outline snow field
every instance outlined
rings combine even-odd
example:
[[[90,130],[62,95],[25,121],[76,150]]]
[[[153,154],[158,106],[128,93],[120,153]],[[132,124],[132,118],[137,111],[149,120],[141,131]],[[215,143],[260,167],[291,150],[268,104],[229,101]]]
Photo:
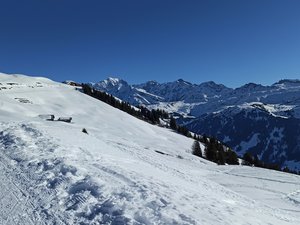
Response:
[[[0,186],[0,224],[202,224],[300,224],[300,180],[298,176],[263,169],[240,166],[219,166],[191,154],[192,140],[177,134],[170,130],[151,125],[132,117],[97,100],[76,91],[71,87],[44,79],[19,76],[0,75],[0,84],[11,89],[0,89]],[[46,121],[40,118],[40,114],[53,114],[57,117],[62,116],[69,116],[73,117],[72,124],[54,121]],[[11,79],[20,85],[6,85]],[[82,128],[86,128],[89,134],[81,133]],[[17,98],[28,99],[20,102]]]

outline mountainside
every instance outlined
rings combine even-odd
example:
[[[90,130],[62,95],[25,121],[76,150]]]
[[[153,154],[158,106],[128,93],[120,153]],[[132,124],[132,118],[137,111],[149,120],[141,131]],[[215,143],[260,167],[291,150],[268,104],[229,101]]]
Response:
[[[129,85],[126,81],[116,78],[109,78],[105,80],[97,83],[89,83],[93,88],[107,92],[115,96],[127,101],[133,105],[144,104],[148,105],[151,104],[155,104],[161,102],[172,102],[183,101],[189,103],[205,101],[208,99],[212,99],[217,98],[224,94],[229,92],[231,89],[226,87],[223,85],[218,85],[213,82],[209,82],[203,83],[199,85],[192,84],[181,79],[174,82],[160,84],[155,81],[151,81],[138,85]]]
[[[178,117],[177,121],[181,124],[186,125],[192,132],[203,133],[215,136],[223,141],[242,155],[245,151],[249,151],[267,162],[278,163],[282,166],[287,166],[292,169],[300,170],[300,146],[299,142],[300,118],[300,80],[282,80],[270,86],[266,86],[250,83],[235,89],[228,88],[223,85],[212,82],[206,82],[198,85],[187,82],[181,79],[174,82],[160,84],[154,81],[150,81],[139,85],[129,85],[126,81],[121,81],[115,78],[110,78],[93,85],[96,89],[104,91],[116,96],[135,105],[143,104],[152,109],[160,108],[172,113]],[[279,137],[274,138],[272,133],[277,134],[276,130],[280,131]],[[127,88],[122,90],[122,86]]]
[[[293,169],[299,169],[300,150],[300,119],[293,117],[288,117],[274,116],[260,108],[256,108],[255,106],[249,106],[249,109],[238,110],[234,112],[234,107],[226,110],[222,113],[216,114],[210,114],[204,117],[200,117],[185,125],[191,129],[200,133],[205,133],[209,135],[213,135],[222,140],[242,155],[246,152],[249,152],[253,155],[257,155],[259,159],[265,162],[276,163],[283,166],[287,166]]]
[[[44,78],[35,78],[19,75],[0,75],[0,224],[183,224],[240,224],[273,224],[284,225],[299,224],[300,178],[296,175],[263,169],[243,166],[220,166],[190,154],[193,140],[177,134],[170,130],[146,123],[108,105],[81,93],[74,87],[54,82]],[[57,121],[57,117],[72,117],[72,123]],[[52,122],[49,114],[56,117]],[[82,132],[84,127],[87,133]]]

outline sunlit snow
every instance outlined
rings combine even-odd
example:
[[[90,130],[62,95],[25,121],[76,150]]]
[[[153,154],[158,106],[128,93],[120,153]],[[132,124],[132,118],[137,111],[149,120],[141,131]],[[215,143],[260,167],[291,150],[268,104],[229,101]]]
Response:
[[[177,134],[170,130],[146,123],[106,104],[81,93],[70,86],[54,82],[44,78],[37,78],[0,74],[0,224],[157,224],[197,224],[204,225],[261,224],[296,225],[300,224],[300,178],[295,175],[263,169],[241,166],[219,166],[191,154],[193,140]],[[42,115],[52,114],[57,117],[72,117],[72,123],[45,120]],[[84,127],[89,134],[81,132]]]

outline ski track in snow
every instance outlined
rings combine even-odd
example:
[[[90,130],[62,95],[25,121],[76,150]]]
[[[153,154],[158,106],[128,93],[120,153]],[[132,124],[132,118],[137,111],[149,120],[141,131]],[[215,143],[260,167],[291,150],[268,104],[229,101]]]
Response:
[[[65,212],[75,209],[85,204],[88,198],[96,198],[97,201],[105,197],[100,194],[99,187],[91,182],[87,177],[70,185],[67,182],[71,181],[67,174],[68,172],[75,173],[77,169],[64,165],[61,159],[56,158],[52,161],[32,161],[26,162],[22,150],[26,149],[35,150],[43,150],[45,155],[53,152],[57,146],[53,145],[49,140],[44,138],[42,134],[33,128],[23,124],[1,132],[0,137],[0,142],[4,147],[4,154],[1,150],[0,156],[1,162],[1,180],[5,185],[4,192],[1,192],[2,197],[0,202],[1,207],[0,214],[1,224],[49,224],[63,224],[71,224],[81,222],[80,219],[71,221],[69,217],[73,214],[64,213],[60,213],[58,208],[53,207],[53,205],[61,205],[60,201],[57,197],[58,187],[64,186],[68,185],[68,196],[64,201]],[[102,213],[106,216],[100,219],[108,224],[126,224],[127,219],[122,214],[122,210],[115,207],[113,202],[108,199],[103,199],[103,204],[96,204],[89,214],[79,213],[77,218],[86,218],[86,224],[93,220],[97,215]],[[16,136],[10,133],[18,131]],[[45,177],[45,172],[49,175]],[[48,184],[43,185],[44,181]],[[112,183],[112,180],[107,181]]]
[[[126,224],[139,225],[161,225],[165,224],[192,225],[250,225],[300,225],[300,181],[299,176],[243,166],[219,166],[194,156],[190,152],[191,140],[167,130],[147,124],[96,100],[82,94],[66,86],[42,79],[35,79],[22,76],[15,76],[16,83],[27,83],[1,90],[0,103],[0,225],[70,224],[91,225],[101,224],[120,225]],[[73,123],[67,123],[44,121],[37,115],[50,113],[57,115],[71,115],[74,119]],[[5,86],[5,82],[11,81],[11,77],[0,75],[1,83]],[[83,127],[87,128],[89,135],[81,133]],[[38,82],[38,88],[34,85]]]
[[[151,220],[160,221],[158,224],[180,224],[177,222],[163,217],[160,211],[164,208],[169,206],[168,201],[151,190],[158,184],[152,184],[152,188],[131,179],[107,167],[92,164],[93,170],[100,176],[102,183],[109,183],[113,186],[125,186],[121,192],[113,192],[108,196],[104,196],[101,189],[102,187],[97,184],[92,182],[88,176],[74,183],[70,183],[71,179],[65,176],[69,169],[74,175],[76,172],[76,168],[69,167],[64,164],[63,159],[55,158],[52,162],[48,159],[44,161],[36,161],[36,159],[27,159],[23,151],[30,149],[33,154],[35,150],[39,151],[40,155],[47,155],[53,153],[58,146],[51,143],[50,138],[45,138],[43,134],[28,125],[23,124],[9,127],[0,133],[0,142],[4,151],[0,151],[1,168],[1,179],[5,186],[1,195],[3,195],[0,202],[1,207],[0,214],[1,224],[71,224],[76,223],[89,224],[94,221],[101,220],[103,224],[127,224],[131,221],[124,214],[124,202],[131,202],[134,206],[135,202],[140,203],[141,198],[145,203],[145,211],[153,215]],[[61,186],[68,190],[67,196],[63,201],[64,208],[65,212],[59,212],[60,209],[52,206],[61,204],[61,199],[57,199],[58,192],[61,191]],[[134,216],[136,224],[153,224],[150,220],[147,220],[145,215],[136,212]],[[183,221],[188,221],[190,225],[197,223],[174,208]],[[87,211],[78,209],[84,209],[88,204],[93,206]],[[71,213],[65,213],[71,211],[76,211],[75,216]],[[45,177],[45,172],[49,175]],[[43,182],[47,182],[45,186]]]
[[[52,151],[55,146],[51,146],[48,140],[44,139],[41,133],[25,125],[22,125],[18,128],[12,127],[5,131],[0,132],[0,142],[5,150],[0,152],[1,168],[3,179],[7,181],[6,188],[10,191],[1,200],[1,208],[6,208],[8,211],[1,211],[1,213],[6,213],[6,217],[0,217],[5,220],[5,224],[17,223],[24,224],[46,224],[42,221],[51,221],[57,224],[65,224],[59,215],[47,211],[47,209],[56,195],[56,191],[40,186],[38,182],[43,180],[43,175],[36,170],[36,162],[26,162],[26,158],[22,150],[25,148],[32,150],[35,148],[43,149],[47,148],[47,150]],[[10,130],[17,130],[18,134],[12,134]]]
[[[97,221],[102,221],[101,224],[154,224],[199,224],[195,220],[184,214],[173,205],[167,195],[161,196],[161,189],[168,193],[168,186],[163,187],[153,181],[143,182],[138,180],[136,174],[132,174],[133,179],[120,173],[117,168],[103,166],[92,160],[92,155],[85,150],[81,149],[86,156],[82,160],[92,162],[89,168],[99,175],[102,185],[93,181],[89,176],[76,178],[77,168],[66,165],[63,158],[56,158],[55,151],[61,151],[61,147],[45,134],[28,124],[15,124],[14,126],[1,124],[2,130],[0,134],[0,141],[2,148],[0,155],[0,167],[2,184],[1,189],[0,214],[1,224],[97,224]],[[235,173],[235,167],[224,171],[220,170],[215,172],[237,177],[263,180],[270,182],[300,184],[296,182],[286,182],[279,180]],[[139,155],[140,159],[147,162],[164,171],[172,171],[171,167],[163,167],[160,161],[155,162],[148,157]],[[300,191],[296,190],[284,197],[295,204],[299,204],[297,197]],[[180,218],[181,222],[165,217],[163,212],[165,208],[172,212]],[[194,178],[184,175],[184,173],[173,169],[173,174],[189,181]],[[281,212],[276,213],[273,208],[269,208],[270,213],[279,219],[284,219]],[[139,149],[134,149],[115,143],[123,151],[130,148],[130,155]],[[125,210],[135,211],[133,216],[134,221],[126,216]],[[30,150],[32,155],[39,154],[39,160],[23,153]],[[113,187],[124,187],[121,189],[107,190],[106,183]],[[247,206],[255,210],[253,202]],[[219,209],[216,208],[216,212],[208,211],[216,216]],[[234,202],[239,199],[233,196],[233,200],[226,200]],[[207,189],[215,188],[206,183]],[[192,199],[187,193],[186,200]],[[223,219],[215,217],[218,222]],[[58,196],[66,196],[59,200]],[[138,213],[139,206],[143,209]],[[196,199],[204,197],[194,196]],[[261,190],[268,191],[267,187]],[[225,209],[233,212],[231,208]],[[53,158],[48,156],[53,154]],[[230,192],[225,191],[230,196]]]

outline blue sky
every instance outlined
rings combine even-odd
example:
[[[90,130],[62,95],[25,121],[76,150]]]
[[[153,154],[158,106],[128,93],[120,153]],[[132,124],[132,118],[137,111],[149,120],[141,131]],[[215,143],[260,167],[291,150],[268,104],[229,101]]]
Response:
[[[251,0],[209,0],[205,1],[183,0],[44,0],[0,0],[0,72],[45,76],[58,81],[72,79],[81,82],[102,80],[109,76],[121,77],[131,83],[138,83],[150,80],[156,80],[160,82],[172,81],[180,78],[195,83],[211,80],[233,88],[249,82],[271,84],[282,78],[300,78],[300,0]]]

